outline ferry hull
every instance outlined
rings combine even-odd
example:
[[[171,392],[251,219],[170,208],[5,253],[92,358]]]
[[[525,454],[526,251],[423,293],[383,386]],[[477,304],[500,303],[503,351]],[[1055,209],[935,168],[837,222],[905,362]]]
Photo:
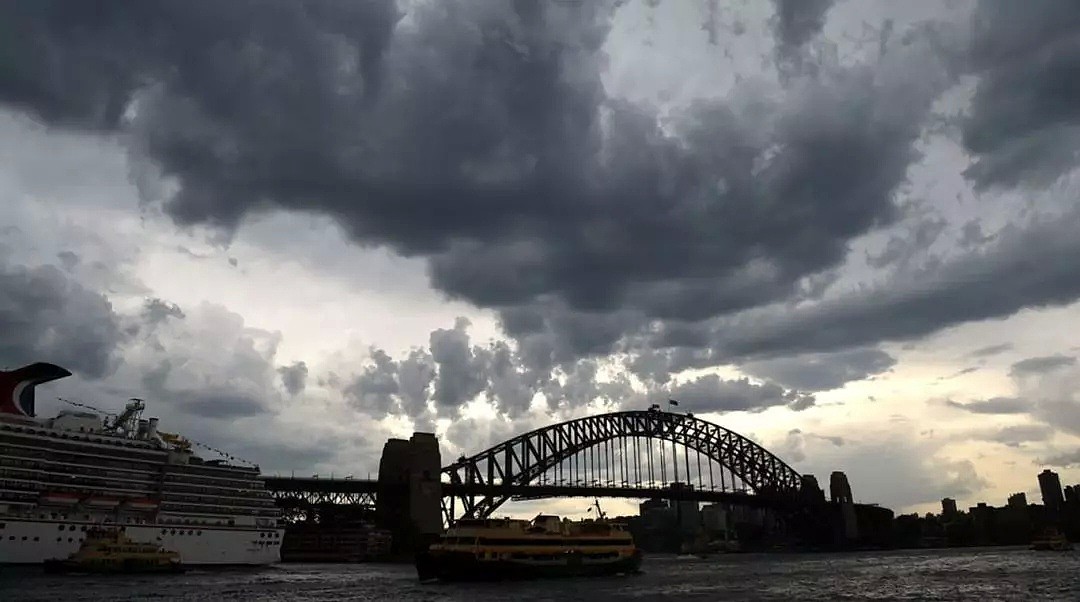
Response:
[[[283,530],[275,528],[233,528],[186,525],[181,530],[177,524],[120,524],[129,537],[137,541],[160,543],[165,549],[179,552],[184,566],[227,565],[265,565],[279,562]],[[101,523],[73,521],[30,520],[0,515],[0,564],[39,564],[49,559],[65,558],[78,550],[86,529]]]
[[[643,554],[637,549],[632,556],[608,560],[584,560],[579,554],[565,554],[557,560],[538,562],[511,560],[480,560],[473,553],[459,552],[446,552],[435,554],[425,552],[418,555],[415,562],[420,581],[489,581],[573,577],[588,577],[639,573]]]
[[[69,560],[47,559],[44,563],[44,571],[49,574],[134,574],[151,573],[155,574],[164,573],[183,573],[186,569],[179,563],[163,564],[148,566],[131,563],[123,563],[112,566],[100,566],[88,567]]]

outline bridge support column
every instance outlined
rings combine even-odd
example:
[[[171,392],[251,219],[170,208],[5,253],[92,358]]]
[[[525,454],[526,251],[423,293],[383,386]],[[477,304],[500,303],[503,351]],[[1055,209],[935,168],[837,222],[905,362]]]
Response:
[[[394,554],[403,557],[412,555],[416,549],[425,545],[441,532],[441,460],[437,438],[432,433],[414,433],[411,439],[390,439],[384,446],[379,468],[376,508],[379,522],[382,527],[390,530],[393,535],[392,547]]]
[[[437,438],[432,433],[414,433],[410,441],[409,507],[410,519],[420,544],[425,546],[442,532],[442,524],[441,456]]]

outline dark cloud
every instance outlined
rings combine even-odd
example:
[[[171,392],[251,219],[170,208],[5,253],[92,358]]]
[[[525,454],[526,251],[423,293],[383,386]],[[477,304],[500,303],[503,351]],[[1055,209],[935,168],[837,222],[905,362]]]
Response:
[[[697,102],[662,127],[656,114],[604,95],[604,45],[614,3],[415,2],[402,22],[391,2],[233,2],[206,6],[149,1],[136,4],[104,1],[79,10],[63,3],[0,8],[12,60],[0,75],[0,97],[54,124],[127,132],[135,167],[156,170],[176,184],[164,207],[179,224],[209,223],[231,229],[250,213],[279,207],[330,215],[359,243],[389,246],[400,254],[427,258],[432,284],[452,296],[497,309],[517,339],[551,331],[558,341],[526,342],[527,354],[547,345],[557,360],[607,352],[620,338],[657,320],[692,322],[803,294],[844,260],[850,240],[897,218],[894,193],[904,181],[931,104],[952,79],[929,35],[916,31],[876,64],[823,67],[815,77],[791,80],[781,95],[762,95],[754,84],[740,84],[726,100]],[[802,45],[819,29],[830,2],[779,2],[777,28],[781,44]],[[445,405],[475,389],[471,381],[447,381],[437,397]]]
[[[939,380],[946,380],[956,378],[968,374],[973,373],[979,370],[979,368],[974,366],[970,367],[964,368],[948,376],[943,377],[939,377]]]
[[[945,399],[945,405],[977,414],[1020,414],[1030,412],[1034,405],[1026,400],[1014,397],[995,397],[984,400],[979,400],[963,403]]]
[[[246,325],[242,316],[223,307],[205,303],[183,311],[168,301],[153,298],[145,307],[141,318],[154,326],[142,330],[125,344],[123,366],[119,377],[140,382],[143,388],[140,395],[164,404],[180,414],[218,419],[232,419],[275,413],[280,397],[276,384],[279,375],[274,360],[281,337],[279,333],[264,331]],[[183,319],[174,319],[177,314],[184,315]]]
[[[358,409],[380,417],[389,414],[403,414],[425,423],[436,416],[457,417],[461,408],[476,398],[489,401],[499,415],[515,420],[527,414],[538,395],[547,401],[546,411],[555,415],[569,415],[591,404],[607,407],[643,409],[654,403],[664,403],[672,397],[680,401],[680,410],[699,412],[759,411],[774,406],[785,406],[797,411],[814,406],[815,396],[771,382],[756,384],[746,379],[726,380],[712,374],[685,381],[646,382],[644,387],[635,387],[624,374],[605,375],[600,361],[586,358],[558,365],[551,363],[543,371],[527,365],[528,358],[503,341],[494,341],[481,345],[473,344],[468,336],[468,320],[458,319],[453,329],[438,329],[431,334],[429,349],[414,349],[398,361],[379,348],[371,349],[368,365],[344,389],[344,393]]]
[[[213,386],[208,388],[175,390],[168,392],[172,402],[178,404],[181,411],[197,416],[216,419],[230,419],[260,415],[268,410],[264,400],[228,389],[216,390]]]
[[[144,320],[152,325],[158,324],[169,318],[182,319],[185,317],[181,308],[177,305],[158,298],[150,298],[145,301],[142,315]]]
[[[1035,464],[1042,465],[1057,466],[1066,468],[1080,465],[1080,449],[1058,453],[1047,457],[1038,459]]]
[[[399,391],[399,386],[396,379],[397,367],[396,363],[391,356],[381,349],[372,349],[370,355],[370,364],[364,368],[363,372],[344,389],[345,395],[358,407],[382,414],[390,413],[394,408],[395,396]]]
[[[1049,440],[1054,435],[1054,429],[1049,426],[1031,424],[1029,425],[1018,425],[1008,426],[996,429],[980,431],[968,434],[968,437],[980,440],[1000,443],[1010,447],[1018,447],[1027,442],[1041,442]]]
[[[64,270],[70,272],[79,264],[80,258],[77,254],[71,251],[66,250],[58,253],[57,256]]]
[[[487,385],[486,366],[483,354],[475,353],[471,346],[467,329],[470,322],[464,318],[458,318],[453,329],[439,329],[431,333],[429,345],[432,359],[437,367],[437,374],[434,384],[433,398],[437,408],[451,408],[455,410],[484,391]]]
[[[317,436],[313,437],[309,433],[306,440],[297,441],[291,440],[251,440],[239,441],[228,449],[238,457],[260,464],[264,475],[291,475],[295,471],[317,471],[317,466],[332,460],[341,450],[341,442]],[[314,473],[301,472],[295,476],[304,477]],[[377,461],[368,463],[369,467],[377,466]]]
[[[984,235],[982,227],[978,220],[972,220],[964,224],[961,230],[961,236],[959,243],[962,248],[969,249],[980,246],[994,239],[993,235]]]
[[[979,78],[968,116],[963,125],[963,143],[976,160],[966,173],[978,187],[1013,186],[1026,182],[1041,187],[1076,165],[1076,150],[1080,144],[1080,85],[1074,75],[1080,68],[1080,5],[1066,0],[1053,0],[1031,4],[1000,0],[981,0],[977,7],[974,20],[975,30],[970,52],[971,67]]]
[[[278,372],[281,378],[282,383],[289,394],[295,396],[303,392],[305,388],[308,374],[308,368],[305,362],[298,361],[288,366],[282,366],[278,368]]]
[[[815,404],[814,396],[786,389],[774,383],[754,384],[747,379],[725,380],[716,375],[706,375],[695,379],[683,382],[664,388],[663,393],[679,401],[679,411],[690,411],[700,413],[713,412],[760,411],[775,406],[786,406],[795,411],[805,410]],[[656,395],[651,397],[657,401],[661,401]]]
[[[1013,349],[1014,345],[1011,343],[1002,343],[1000,344],[988,346],[977,349],[969,353],[969,357],[978,358],[983,358],[993,356]]]
[[[790,59],[804,45],[820,32],[824,25],[826,14],[836,0],[774,0],[776,11],[774,26],[778,52],[781,58]]]
[[[1076,365],[1076,357],[1059,355],[1035,357],[1024,359],[1013,364],[1010,369],[1010,376],[1014,377],[1019,377],[1044,374],[1064,367]]]
[[[88,377],[97,378],[111,374],[119,360],[117,352],[123,338],[119,318],[105,297],[84,287],[53,266],[28,267],[9,265],[0,260],[0,365],[13,368],[39,361],[51,362]]]
[[[966,254],[947,262],[898,275],[887,283],[796,309],[770,308],[725,320],[714,326],[714,346],[720,356],[729,357],[797,351],[826,351],[886,340],[915,339],[953,324],[1011,315],[1020,309],[1064,305],[1080,297],[1080,272],[1072,268],[1080,261],[1080,210],[1035,221],[1026,227],[1010,226],[1002,231],[995,242],[980,251]]]
[[[808,354],[746,363],[739,367],[742,371],[752,376],[772,381],[790,388],[809,391],[825,391],[842,387],[848,382],[861,380],[888,371],[896,362],[895,358],[883,351],[876,349],[855,349],[834,353]]]
[[[5,4],[0,14],[7,59],[0,74],[0,100],[29,109],[47,122],[106,130],[117,127],[136,92],[147,86],[159,86],[176,101],[188,96],[196,106],[177,104],[180,119],[197,110],[226,122],[258,100],[283,108],[309,111],[298,116],[312,117],[319,103],[304,105],[303,96],[324,91],[335,83],[337,69],[349,69],[366,89],[378,85],[378,58],[385,47],[397,16],[392,0],[374,0],[356,3],[326,2],[276,2],[269,5],[246,0],[211,6],[190,6],[155,0],[132,4],[117,0],[107,0],[91,4],[59,1],[23,5]],[[233,136],[241,135],[238,121],[230,121]],[[191,142],[208,133],[191,132]]]
[[[894,265],[903,268],[907,267],[917,255],[926,251],[940,236],[949,223],[938,217],[926,217],[917,221],[912,225],[904,229],[901,234],[891,236],[882,251],[875,255],[868,255],[867,260],[868,264],[876,269]]]

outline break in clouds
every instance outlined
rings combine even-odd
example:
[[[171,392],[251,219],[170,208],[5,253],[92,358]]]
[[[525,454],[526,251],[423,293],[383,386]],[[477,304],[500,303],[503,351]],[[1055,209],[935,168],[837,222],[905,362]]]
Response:
[[[757,77],[739,78],[728,92],[660,110],[612,95],[605,83],[613,21],[629,2],[315,1],[186,3],[146,0],[139,2],[19,2],[0,5],[0,103],[57,129],[123,137],[133,177],[147,206],[159,206],[179,226],[211,226],[228,238],[250,217],[280,209],[331,216],[357,245],[384,247],[425,262],[431,285],[449,297],[495,312],[509,341],[472,342],[465,321],[430,333],[430,340],[400,358],[375,348],[366,367],[329,379],[357,408],[421,419],[450,416],[479,395],[512,418],[540,399],[552,410],[596,400],[617,407],[671,395],[698,412],[811,406],[816,393],[888,371],[896,361],[876,345],[926,336],[949,326],[1074,302],[1080,295],[1080,210],[1070,208],[987,232],[975,221],[956,232],[936,217],[924,220],[865,261],[878,277],[856,287],[845,280],[856,239],[898,227],[913,211],[904,194],[929,128],[942,120],[936,103],[959,86],[970,86],[970,105],[946,125],[971,161],[962,175],[976,190],[1024,193],[1057,183],[1074,169],[1080,118],[1080,88],[1067,83],[1080,64],[1080,6],[1072,2],[978,1],[964,18],[884,27],[866,58],[846,62],[824,52],[821,37],[836,6],[831,1],[775,1],[769,27],[775,49]],[[101,295],[66,280],[61,268],[3,266],[0,323],[17,336],[4,338],[3,359],[51,353],[88,378],[103,377],[115,369],[117,347],[138,334],[122,330],[126,319]],[[220,401],[203,402],[196,391],[180,392],[193,412],[260,412],[269,385],[298,396],[309,386],[309,365],[262,363],[257,384],[214,389]],[[184,319],[184,309],[160,301],[143,308],[142,330]],[[673,376],[686,369],[733,365],[755,380]],[[919,261],[919,251],[951,236],[958,241],[947,255]],[[1009,410],[1008,399],[968,403],[972,412]],[[1054,359],[1021,370],[1049,369]],[[51,346],[62,338],[79,346]],[[172,373],[166,358],[156,369]]]

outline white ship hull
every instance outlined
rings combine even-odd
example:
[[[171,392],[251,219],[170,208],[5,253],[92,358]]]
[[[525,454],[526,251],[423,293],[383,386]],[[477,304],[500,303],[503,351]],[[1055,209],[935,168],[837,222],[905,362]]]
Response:
[[[184,565],[265,565],[279,562],[283,530],[279,528],[184,526],[173,524],[122,524],[128,537],[136,541],[160,543],[165,549],[178,552]],[[23,564],[40,563],[49,558],[64,558],[77,551],[85,534],[84,528],[102,524],[84,521],[44,520],[0,515],[0,564]]]

